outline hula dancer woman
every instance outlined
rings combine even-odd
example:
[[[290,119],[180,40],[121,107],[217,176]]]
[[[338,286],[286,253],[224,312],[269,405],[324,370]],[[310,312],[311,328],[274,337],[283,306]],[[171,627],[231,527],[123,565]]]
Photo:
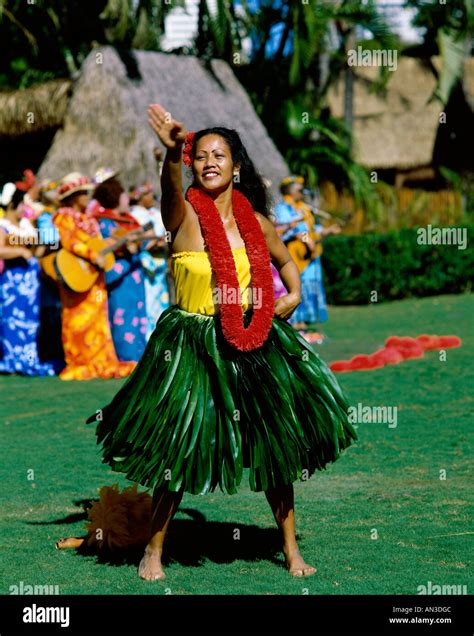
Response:
[[[154,488],[151,535],[139,568],[139,575],[146,580],[164,579],[161,559],[166,531],[184,493],[205,494],[219,486],[225,493],[236,493],[242,478],[243,467],[248,467],[251,490],[264,491],[283,536],[283,550],[289,572],[295,576],[312,575],[316,570],[302,559],[295,538],[293,491],[292,481],[304,479],[336,458],[357,436],[348,422],[346,401],[331,371],[286,321],[300,302],[300,282],[298,270],[268,217],[266,190],[236,131],[225,128],[212,128],[190,134],[157,103],[149,108],[149,123],[167,149],[162,175],[162,214],[165,227],[171,234],[172,265],[176,288],[176,304],[164,311],[135,371],[108,406],[87,420],[97,423],[98,442],[103,444],[103,461],[141,485]],[[289,293],[274,302],[270,261],[279,272]],[[194,179],[184,198],[182,191],[181,160],[184,143],[184,162],[192,168]]]

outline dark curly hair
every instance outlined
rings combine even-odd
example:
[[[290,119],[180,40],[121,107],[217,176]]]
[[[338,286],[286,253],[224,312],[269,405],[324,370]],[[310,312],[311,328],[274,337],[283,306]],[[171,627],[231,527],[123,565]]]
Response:
[[[269,218],[271,203],[268,190],[261,176],[256,169],[245,148],[237,131],[224,127],[211,127],[196,132],[193,140],[192,155],[195,156],[197,142],[203,137],[209,135],[218,135],[222,137],[230,148],[233,164],[240,164],[240,177],[239,181],[232,183],[234,187],[245,195],[251,204],[254,210]]]
[[[97,186],[93,194],[93,198],[97,200],[100,204],[102,206],[107,209],[114,209],[118,207],[121,194],[125,191],[120,181],[113,176]]]
[[[14,192],[12,196],[11,200],[7,207],[16,210],[18,207],[23,201],[25,194],[25,192],[17,188]]]

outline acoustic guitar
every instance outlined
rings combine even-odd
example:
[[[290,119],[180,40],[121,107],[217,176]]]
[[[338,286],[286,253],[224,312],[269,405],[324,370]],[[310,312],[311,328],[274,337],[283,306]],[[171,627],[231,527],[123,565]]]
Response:
[[[322,254],[322,240],[316,240],[312,237],[315,244],[314,250],[311,250],[306,242],[296,238],[292,239],[285,244],[290,254],[297,266],[300,273],[304,271],[310,262]]]
[[[87,244],[90,248],[105,257],[105,264],[102,270],[86,259],[82,258],[63,248],[44,257],[41,262],[44,273],[73,292],[82,293],[90,290],[97,280],[102,271],[110,271],[114,265],[115,261],[114,251],[118,250],[122,245],[129,241],[144,238],[148,231],[153,228],[153,223],[149,222],[139,229],[128,233],[112,244],[107,243],[101,236],[91,238]]]
[[[321,256],[323,250],[322,245],[322,240],[321,236],[318,232],[314,231],[309,235],[315,245],[313,250],[310,249],[307,243],[298,238],[291,238],[286,244],[286,246],[297,266],[300,274],[304,271],[311,261]],[[314,216],[315,215],[320,216],[326,219],[335,219],[339,224],[344,226],[346,222],[338,218],[308,204],[306,204]],[[300,220],[304,220],[303,216]]]

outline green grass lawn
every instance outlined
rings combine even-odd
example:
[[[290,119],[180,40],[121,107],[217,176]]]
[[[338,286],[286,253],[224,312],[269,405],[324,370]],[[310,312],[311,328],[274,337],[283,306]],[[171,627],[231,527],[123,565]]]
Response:
[[[473,356],[472,321],[473,309],[472,296],[447,296],[364,307],[333,307],[325,330],[329,341],[317,349],[326,362],[376,350],[389,335],[456,334],[463,338],[462,348],[447,350],[446,362],[435,352],[426,353],[424,358],[372,371],[337,375],[352,404],[398,406],[398,426],[392,429],[386,424],[359,424],[359,442],[325,471],[316,473],[308,482],[295,484],[298,534],[303,555],[319,568],[316,575],[307,579],[294,579],[285,571],[273,519],[263,494],[251,492],[245,480],[238,495],[228,496],[219,492],[204,496],[186,495],[169,533],[167,579],[163,582],[143,582],[137,577],[136,562],[117,564],[100,563],[96,556],[84,556],[72,550],[56,551],[54,543],[60,537],[82,535],[84,519],[79,501],[96,497],[100,486],[117,482],[125,486],[128,482],[101,463],[93,428],[84,424],[86,417],[113,397],[121,381],[62,382],[55,378],[0,377],[2,470],[0,565],[2,580],[0,593],[8,593],[10,585],[58,585],[62,594],[416,594],[419,585],[466,585],[472,594],[472,478],[469,473],[469,462],[472,458],[472,369],[468,369]],[[240,529],[240,540],[234,540],[234,529]],[[439,479],[444,469],[447,479]]]

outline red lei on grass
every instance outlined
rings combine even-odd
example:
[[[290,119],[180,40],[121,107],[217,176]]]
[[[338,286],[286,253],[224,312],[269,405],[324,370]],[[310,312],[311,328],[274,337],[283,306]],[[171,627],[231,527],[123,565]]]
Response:
[[[261,290],[262,303],[260,307],[254,307],[251,321],[247,328],[244,327],[241,303],[223,303],[220,307],[221,326],[225,339],[238,350],[247,352],[262,346],[266,341],[272,325],[274,309],[273,281],[270,264],[270,256],[264,235],[254,211],[247,198],[235,188],[232,194],[233,213],[240,234],[243,239],[250,264],[253,289]],[[239,290],[239,285],[233,253],[220,215],[211,197],[197,187],[190,187],[185,196],[192,205],[198,217],[205,245],[209,255],[212,269],[215,275],[218,288]]]

